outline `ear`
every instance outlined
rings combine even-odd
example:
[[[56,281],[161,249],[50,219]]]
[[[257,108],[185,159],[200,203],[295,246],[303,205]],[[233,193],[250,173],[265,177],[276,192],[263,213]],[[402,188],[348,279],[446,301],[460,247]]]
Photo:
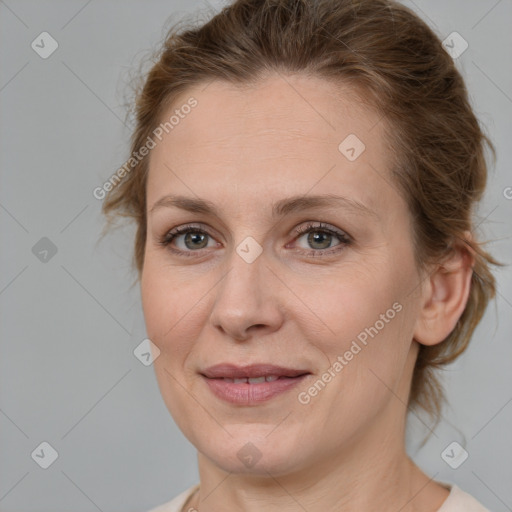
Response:
[[[435,267],[424,283],[419,313],[414,330],[414,339],[422,345],[434,345],[443,341],[453,330],[464,310],[469,296],[473,271],[474,256],[469,244],[462,242],[453,248],[451,255]],[[471,235],[468,231],[464,233],[465,240],[471,240]]]

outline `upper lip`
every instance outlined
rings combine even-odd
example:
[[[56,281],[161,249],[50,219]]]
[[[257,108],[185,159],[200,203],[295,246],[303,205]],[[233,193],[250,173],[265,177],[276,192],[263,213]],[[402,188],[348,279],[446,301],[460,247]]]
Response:
[[[203,375],[209,378],[229,378],[233,379],[238,378],[253,378],[263,376],[275,376],[294,377],[305,374],[310,373],[306,370],[288,368],[269,364],[256,364],[244,366],[239,366],[228,363],[222,363],[210,367],[200,372]]]

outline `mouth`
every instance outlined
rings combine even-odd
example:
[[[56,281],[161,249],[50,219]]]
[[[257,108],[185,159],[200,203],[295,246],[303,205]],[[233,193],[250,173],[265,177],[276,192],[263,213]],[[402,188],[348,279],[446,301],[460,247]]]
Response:
[[[308,370],[284,367],[268,364],[261,364],[246,366],[240,366],[224,363],[207,368],[200,373],[205,380],[211,392],[217,397],[231,404],[244,405],[256,405],[269,400],[290,390],[311,374]]]
[[[239,379],[255,379],[271,377],[275,377],[279,378],[284,377],[292,378],[303,375],[310,372],[306,370],[273,365],[274,364],[256,364],[245,366],[239,366],[228,363],[223,363],[210,367],[199,373],[208,378]]]

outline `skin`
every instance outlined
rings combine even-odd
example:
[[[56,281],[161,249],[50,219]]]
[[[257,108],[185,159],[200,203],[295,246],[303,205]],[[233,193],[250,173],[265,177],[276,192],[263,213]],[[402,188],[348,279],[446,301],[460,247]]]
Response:
[[[148,234],[140,286],[148,336],[161,352],[153,364],[162,396],[178,426],[197,449],[201,489],[184,508],[194,507],[202,512],[232,511],[360,511],[437,511],[448,495],[448,490],[425,475],[409,458],[404,449],[406,407],[418,345],[439,343],[451,332],[467,301],[472,260],[464,251],[455,251],[452,259],[422,275],[415,264],[412,241],[412,218],[391,177],[389,146],[384,139],[386,124],[351,91],[318,78],[295,75],[269,75],[257,85],[239,87],[219,81],[189,89],[163,118],[167,118],[192,95],[199,103],[151,152],[147,188]],[[312,372],[298,388],[256,406],[231,405],[213,396],[198,371],[222,362],[245,364],[267,362]],[[297,395],[314,384],[366,327],[372,326],[396,302],[403,308],[307,405],[299,402]],[[299,211],[273,220],[271,210],[273,202],[295,195],[337,194],[365,205],[373,214],[341,206]],[[164,206],[152,209],[156,202],[168,193],[213,201],[220,217]],[[333,235],[316,244],[293,229],[308,222],[323,223],[349,234],[352,242],[346,245]],[[193,256],[176,255],[158,242],[169,230],[188,223],[201,223],[195,235],[207,233],[205,244],[179,236],[170,245]],[[348,134],[356,134],[367,149],[351,163],[337,148]],[[262,247],[262,254],[249,264],[235,250],[250,235]],[[244,466],[236,453],[249,442],[256,446],[262,457],[253,467]]]

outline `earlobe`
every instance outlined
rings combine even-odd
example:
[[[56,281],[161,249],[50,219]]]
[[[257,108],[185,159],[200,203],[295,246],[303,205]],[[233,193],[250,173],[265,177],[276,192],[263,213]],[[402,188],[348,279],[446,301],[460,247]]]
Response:
[[[414,339],[418,342],[425,345],[434,345],[443,341],[454,329],[466,306],[470,291],[473,271],[474,259],[473,253],[469,244],[461,244],[453,248],[453,252],[449,258],[435,267],[428,277],[423,288],[422,304],[418,316],[414,333]],[[468,240],[470,235],[466,233]]]

